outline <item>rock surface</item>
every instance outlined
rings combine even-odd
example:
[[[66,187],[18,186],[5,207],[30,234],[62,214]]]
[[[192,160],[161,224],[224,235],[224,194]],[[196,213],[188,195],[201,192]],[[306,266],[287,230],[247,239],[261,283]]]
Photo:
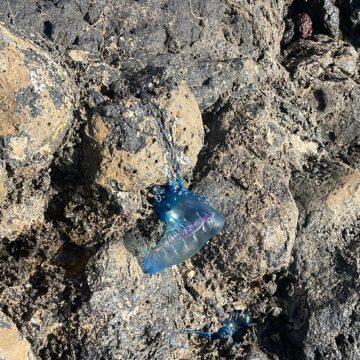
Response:
[[[74,96],[72,83],[66,71],[55,63],[51,57],[45,51],[28,40],[16,35],[0,23],[0,151],[1,157],[0,186],[0,203],[4,204],[0,216],[0,233],[2,237],[15,238],[24,231],[43,222],[46,200],[41,191],[34,191],[32,182],[39,178],[39,171],[46,169],[50,166],[54,154],[63,140],[66,132],[70,127],[73,117]],[[6,203],[7,194],[9,198]]]
[[[90,300],[79,312],[79,321],[81,326],[79,335],[88,338],[80,350],[79,358],[101,358],[102,354],[111,351],[114,357],[122,357],[125,352],[130,358],[143,357],[163,358],[169,351],[168,337],[173,330],[173,324],[166,319],[176,319],[181,308],[176,280],[169,269],[157,276],[150,278],[144,274],[137,260],[121,242],[115,241],[108,244],[93,262],[94,267],[88,278],[90,290],[93,295]],[[147,241],[139,234],[127,233],[123,241],[127,242],[136,240],[140,243]],[[95,346],[90,339],[95,336],[100,342]],[[158,345],[149,348],[148,341]],[[115,340],[116,348],[112,347]],[[136,349],[132,346],[136,342]],[[114,335],[109,338],[109,333]]]
[[[89,172],[94,174],[95,182],[111,191],[132,191],[143,190],[152,185],[166,183],[168,176],[174,176],[174,160],[168,145],[169,141],[174,145],[176,158],[179,162],[181,172],[185,174],[190,173],[197,161],[197,156],[203,145],[204,133],[200,110],[192,93],[185,83],[173,84],[156,92],[155,83],[151,82],[143,86],[157,94],[144,96],[142,100],[134,96],[130,96],[108,105],[101,106],[91,119],[87,126],[86,133],[89,140],[89,145],[85,151],[85,160],[88,164]]]
[[[0,1],[0,99],[0,310],[7,315],[5,323],[14,322],[29,342],[21,342],[40,359],[220,359],[359,360],[360,316],[359,274],[360,242],[360,143],[359,104],[360,98],[358,1],[338,0],[233,1],[229,0],[155,1],[29,0]],[[207,196],[210,203],[225,214],[225,229],[190,260],[151,277],[142,273],[142,256],[159,241],[163,228],[151,210],[150,186],[166,182],[176,169],[175,158],[179,161],[180,172],[191,189]],[[178,334],[182,328],[216,330],[232,311],[248,308],[253,323],[241,332],[239,342],[228,339],[209,342],[194,335]],[[13,338],[6,345],[14,348],[19,340]]]
[[[8,360],[37,360],[31,349],[30,345],[26,339],[22,336],[10,319],[0,312],[0,355],[1,359]]]
[[[0,65],[1,71],[0,84],[0,130],[2,159],[17,173],[37,171],[49,165],[53,154],[63,139],[66,131],[69,127],[72,120],[73,100],[72,87],[68,76],[62,68],[56,65],[46,52],[10,32],[4,26],[0,24]]]

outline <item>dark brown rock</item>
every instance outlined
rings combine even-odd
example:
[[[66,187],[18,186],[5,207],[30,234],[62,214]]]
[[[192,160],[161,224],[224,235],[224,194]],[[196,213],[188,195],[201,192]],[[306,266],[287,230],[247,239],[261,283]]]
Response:
[[[313,29],[312,21],[310,16],[306,13],[301,13],[297,15],[296,16],[294,21],[295,23],[296,31],[299,37],[303,39],[306,39],[312,35]]]

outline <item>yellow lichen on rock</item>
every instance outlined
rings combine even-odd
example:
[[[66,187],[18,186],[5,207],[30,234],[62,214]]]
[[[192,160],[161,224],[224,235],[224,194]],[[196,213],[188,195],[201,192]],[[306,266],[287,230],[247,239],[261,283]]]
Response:
[[[6,237],[11,240],[26,230],[43,223],[46,203],[44,194],[32,190],[28,193],[28,187],[35,178],[39,176],[39,172],[50,165],[54,153],[58,148],[63,140],[66,132],[71,124],[73,115],[74,99],[73,85],[66,71],[54,62],[48,53],[25,38],[16,35],[0,23],[0,151],[2,155],[2,163],[0,169],[0,203],[2,207],[0,211],[0,237]],[[4,202],[7,193],[11,193],[18,201]],[[14,185],[21,182],[21,188]]]
[[[109,152],[105,151],[106,157],[105,159],[109,160],[102,163],[99,175],[97,179],[97,183],[107,188],[110,179],[118,180],[116,181],[122,185],[120,185],[122,190],[129,191],[144,188],[153,184],[166,181],[166,177],[165,168],[161,165],[165,166],[166,160],[163,151],[159,145],[150,141],[146,141],[145,147],[136,153],[134,154],[122,150],[115,152],[111,156]]]
[[[141,102],[137,99],[130,97],[123,102],[124,112],[122,113],[123,121],[130,123],[133,122],[137,129],[139,137],[142,133],[144,141],[136,151],[123,148],[116,148],[112,146],[107,146],[106,139],[111,135],[111,124],[97,114],[90,121],[86,132],[91,141],[93,149],[99,158],[98,168],[95,169],[96,173],[95,182],[107,189],[112,189],[115,183],[120,190],[126,191],[137,190],[158,182],[162,182],[166,180],[166,171],[167,161],[164,153],[164,149],[158,141],[153,141],[158,135],[158,130],[154,118],[150,116],[146,116],[142,117],[142,113],[136,113],[137,109],[141,109]]]
[[[31,228],[35,228],[43,223],[44,219],[44,209],[46,205],[46,202],[42,196],[35,196],[28,198],[19,203],[14,203],[8,206],[5,210],[0,212],[0,236],[5,237],[11,240],[15,239],[22,232]]]

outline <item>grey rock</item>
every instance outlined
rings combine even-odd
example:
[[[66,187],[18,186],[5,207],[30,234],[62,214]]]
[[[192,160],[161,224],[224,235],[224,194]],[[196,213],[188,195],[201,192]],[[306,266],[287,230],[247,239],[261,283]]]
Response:
[[[316,0],[311,2],[310,3],[311,11],[314,17],[314,18],[318,19],[319,23],[320,31],[325,34],[333,38],[338,38],[340,31],[340,11],[333,0]]]
[[[326,33],[330,36],[334,38],[337,38],[339,34],[340,26],[340,12],[338,8],[334,5],[332,1],[328,0],[324,0],[322,5],[323,7],[324,26]]]

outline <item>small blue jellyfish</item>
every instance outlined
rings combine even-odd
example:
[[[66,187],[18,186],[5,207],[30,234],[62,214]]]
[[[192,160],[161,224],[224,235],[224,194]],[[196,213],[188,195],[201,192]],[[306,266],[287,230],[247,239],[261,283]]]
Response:
[[[224,225],[224,217],[220,212],[209,206],[205,198],[200,195],[190,191],[184,186],[182,179],[179,177],[175,180],[169,181],[168,185],[155,187],[153,190],[154,198],[154,210],[159,219],[166,224],[166,229],[159,242],[155,248],[150,251],[148,255],[144,258],[143,268],[145,273],[152,274],[159,272],[168,267],[182,262],[196,254],[206,243],[209,240],[220,232]]]
[[[220,328],[216,332],[212,332],[201,330],[193,330],[189,329],[185,330],[187,333],[196,334],[202,336],[211,340],[220,339],[224,339],[228,337],[235,339],[241,330],[248,327],[250,323],[250,314],[245,311],[234,311],[229,318],[225,320]]]
[[[241,330],[246,328],[249,326],[251,319],[249,312],[245,311],[233,311],[228,319],[223,322],[221,327],[217,331],[213,332],[204,330],[200,330],[186,329],[175,332],[171,334],[169,339],[169,343],[171,347],[182,348],[186,347],[184,342],[179,344],[176,340],[177,337],[182,334],[195,334],[201,336],[210,340],[211,341],[218,339],[225,339],[231,337],[235,343],[240,341]]]

